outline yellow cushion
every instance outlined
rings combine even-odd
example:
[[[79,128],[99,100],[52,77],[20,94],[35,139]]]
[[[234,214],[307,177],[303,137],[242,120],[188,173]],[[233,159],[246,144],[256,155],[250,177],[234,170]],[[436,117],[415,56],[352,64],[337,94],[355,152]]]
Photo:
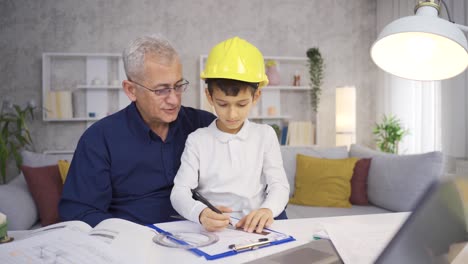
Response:
[[[62,183],[64,183],[66,179],[70,165],[70,163],[66,160],[59,160],[58,163],[59,170],[62,181]]]
[[[298,154],[296,158],[296,171],[294,195],[289,202],[294,204],[325,207],[351,207],[349,200],[351,193],[351,186],[350,181],[352,177],[355,164],[359,158],[335,159],[328,159],[316,158]]]

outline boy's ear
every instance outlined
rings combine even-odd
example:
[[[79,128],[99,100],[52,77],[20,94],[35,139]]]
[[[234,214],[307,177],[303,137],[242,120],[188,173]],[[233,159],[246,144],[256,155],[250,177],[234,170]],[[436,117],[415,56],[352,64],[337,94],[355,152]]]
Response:
[[[214,107],[214,104],[211,96],[209,92],[208,88],[205,88],[205,94],[207,99],[210,104],[210,105]]]
[[[253,99],[253,104],[255,105],[260,98],[261,94],[261,89],[257,89],[254,94]]]
[[[123,80],[122,84],[124,91],[129,99],[130,99],[130,101],[134,102],[136,101],[136,97],[135,93],[136,87],[131,82],[127,80]]]

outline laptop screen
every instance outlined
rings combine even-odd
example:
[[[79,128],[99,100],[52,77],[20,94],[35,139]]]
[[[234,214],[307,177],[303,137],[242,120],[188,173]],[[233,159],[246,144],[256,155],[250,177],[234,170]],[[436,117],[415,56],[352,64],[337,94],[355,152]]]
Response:
[[[434,183],[426,192],[406,221],[377,259],[376,263],[449,263],[453,257],[454,249],[464,246],[462,243],[467,241],[467,226],[466,209],[468,206],[468,180],[463,178],[456,178],[448,181]]]

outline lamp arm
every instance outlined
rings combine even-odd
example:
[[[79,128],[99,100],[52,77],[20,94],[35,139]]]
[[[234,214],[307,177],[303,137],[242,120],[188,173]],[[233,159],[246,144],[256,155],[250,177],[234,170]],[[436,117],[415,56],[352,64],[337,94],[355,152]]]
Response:
[[[463,31],[468,33],[468,26],[463,25],[454,23],[457,27]]]
[[[447,7],[447,6],[444,0],[440,0],[440,1],[443,5],[447,13],[448,19],[450,22],[454,23],[454,22],[451,18],[449,10]]]
[[[440,0],[440,1],[443,5],[446,11],[448,17],[448,21],[453,23],[454,24],[463,31],[466,32],[468,32],[468,27],[466,26],[455,23],[451,18],[451,16],[448,8],[444,0]]]

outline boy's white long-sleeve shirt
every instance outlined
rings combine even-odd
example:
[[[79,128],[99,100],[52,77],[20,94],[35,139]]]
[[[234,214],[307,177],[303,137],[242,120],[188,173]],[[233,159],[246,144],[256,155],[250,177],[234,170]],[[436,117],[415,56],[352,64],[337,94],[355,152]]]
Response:
[[[234,211],[242,211],[242,213],[232,213],[231,215],[239,218],[247,215],[250,211],[262,208],[268,208],[272,210],[274,218],[284,210],[289,198],[289,186],[284,169],[278,140],[275,132],[270,125],[251,123],[247,119],[238,134],[231,134],[220,131],[217,127],[215,119],[209,127],[198,129],[189,135],[181,159],[181,165],[174,180],[174,185],[171,195],[171,201],[174,208],[179,214],[189,220],[199,223],[199,216],[202,210],[208,206],[192,198],[191,189],[196,189],[215,206],[223,205],[229,207]]]

